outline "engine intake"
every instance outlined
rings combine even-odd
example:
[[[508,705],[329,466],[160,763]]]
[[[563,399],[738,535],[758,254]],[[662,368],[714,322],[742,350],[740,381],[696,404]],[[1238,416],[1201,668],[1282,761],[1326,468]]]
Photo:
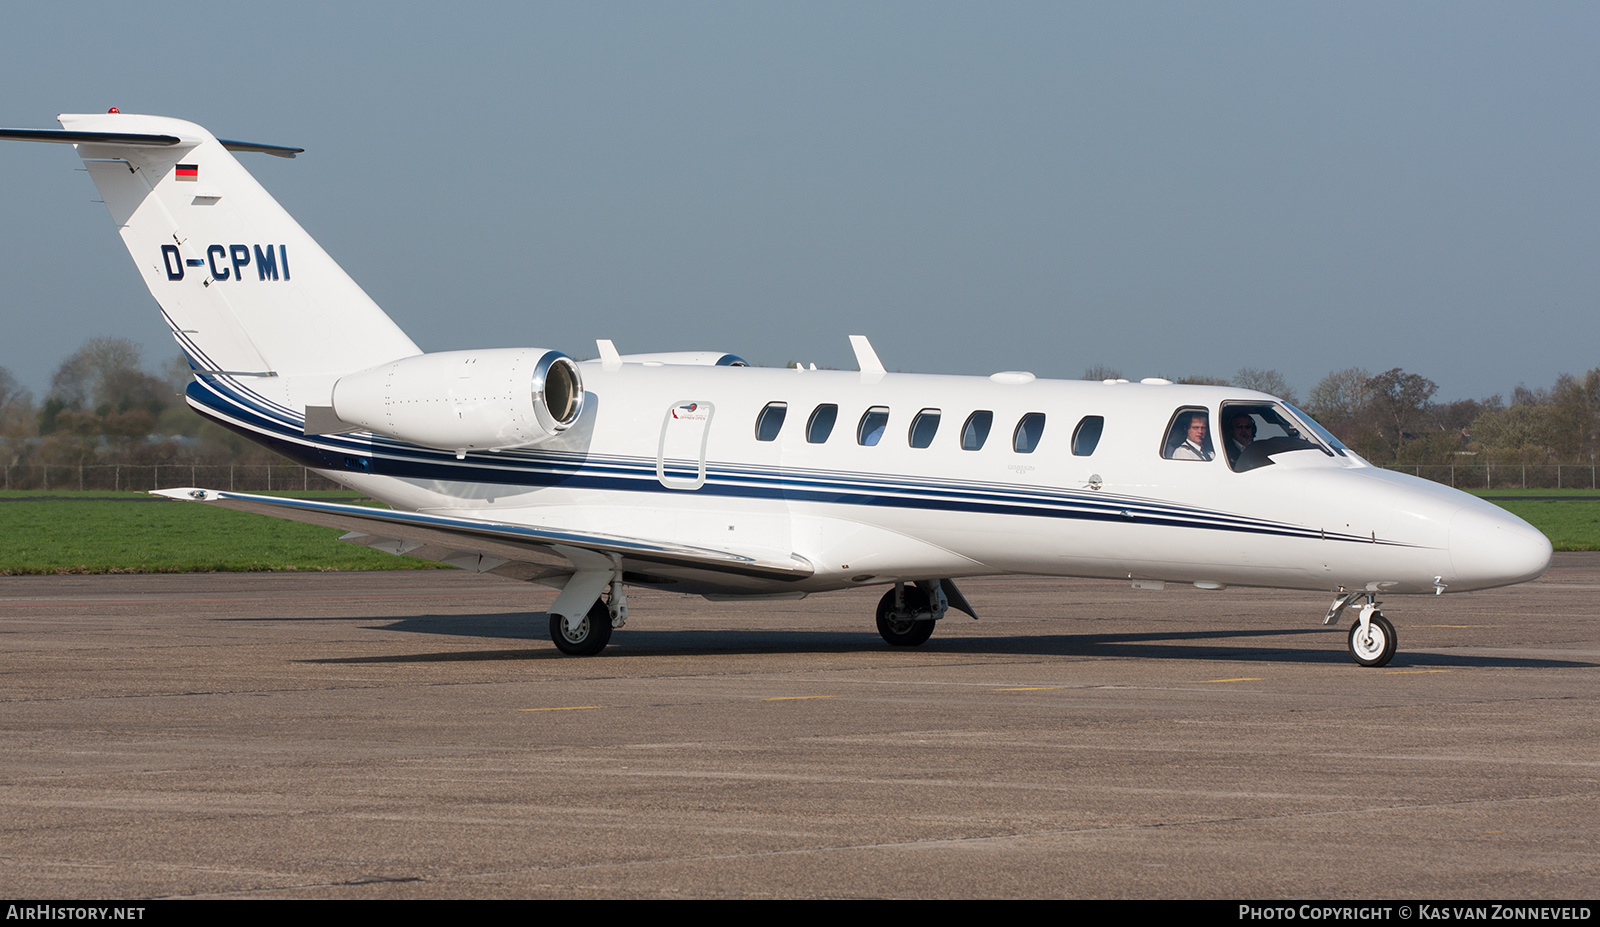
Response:
[[[332,408],[338,419],[365,429],[423,446],[456,451],[508,449],[536,445],[556,436],[580,420],[584,403],[582,379],[576,362],[561,352],[537,348],[441,352],[411,356],[339,379],[333,387]]]

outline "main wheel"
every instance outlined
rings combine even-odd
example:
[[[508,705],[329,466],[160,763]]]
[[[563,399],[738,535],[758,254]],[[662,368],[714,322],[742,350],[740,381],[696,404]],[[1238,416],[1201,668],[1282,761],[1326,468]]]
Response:
[[[1353,624],[1349,632],[1348,645],[1351,656],[1360,666],[1379,667],[1388,664],[1396,652],[1397,638],[1395,629],[1391,622],[1380,613],[1373,613],[1369,623],[1369,634],[1363,637],[1359,620]]]
[[[895,617],[893,613],[895,606],[895,591],[891,588],[878,603],[876,619],[878,629],[885,642],[895,646],[919,646],[931,636],[934,629],[935,621]],[[903,589],[905,609],[913,614],[926,613],[929,607],[927,596],[919,587],[907,586]]]
[[[610,610],[604,601],[597,600],[574,630],[568,631],[565,619],[558,615],[550,614],[550,632],[555,645],[564,654],[576,656],[596,655],[608,644],[612,631]]]

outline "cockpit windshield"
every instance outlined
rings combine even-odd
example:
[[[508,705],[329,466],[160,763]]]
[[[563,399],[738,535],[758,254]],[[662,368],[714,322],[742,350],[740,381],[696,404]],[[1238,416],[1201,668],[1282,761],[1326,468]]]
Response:
[[[1219,432],[1229,466],[1237,473],[1273,464],[1275,456],[1292,451],[1317,450],[1331,457],[1345,449],[1328,433],[1304,414],[1278,403],[1244,402],[1224,402],[1221,407]]]
[[[1330,432],[1310,416],[1292,404],[1285,403],[1284,405],[1319,438],[1341,456],[1347,456],[1348,449]]]

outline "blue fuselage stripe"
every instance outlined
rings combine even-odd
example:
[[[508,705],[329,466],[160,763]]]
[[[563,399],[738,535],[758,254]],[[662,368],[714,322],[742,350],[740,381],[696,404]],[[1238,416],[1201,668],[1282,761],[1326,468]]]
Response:
[[[186,392],[199,412],[307,467],[412,480],[505,485],[536,489],[560,486],[576,490],[684,494],[660,484],[653,461],[587,459],[568,455],[499,454],[491,464],[473,456],[459,460],[451,454],[389,440],[330,436],[304,437],[299,424],[216,376],[194,381]],[[1151,500],[1079,497],[1066,489],[1053,492],[955,483],[924,485],[869,476],[854,477],[766,468],[751,472],[707,463],[707,480],[692,495],[1003,515],[1183,527],[1266,535],[1375,543],[1373,538],[1326,534],[1299,526],[1269,522]],[[698,477],[698,467],[666,465],[666,475],[689,481]]]

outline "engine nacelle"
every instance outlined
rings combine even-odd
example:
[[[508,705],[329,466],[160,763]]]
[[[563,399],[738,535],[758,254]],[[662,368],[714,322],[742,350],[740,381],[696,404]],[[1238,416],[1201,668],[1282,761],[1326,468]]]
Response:
[[[423,446],[456,451],[505,449],[536,445],[561,433],[580,419],[585,395],[577,363],[561,352],[536,348],[441,352],[411,356],[340,378],[333,387],[332,412],[342,422]]]

